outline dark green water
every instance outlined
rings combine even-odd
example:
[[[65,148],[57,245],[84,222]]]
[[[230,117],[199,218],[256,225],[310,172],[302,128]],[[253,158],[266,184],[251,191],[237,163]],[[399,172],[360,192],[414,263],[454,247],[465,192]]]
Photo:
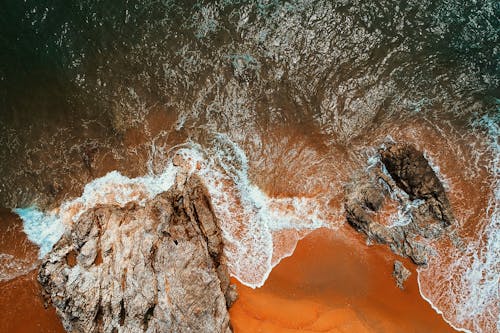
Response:
[[[381,126],[419,111],[430,118],[445,117],[467,121],[476,115],[494,111],[493,98],[499,94],[499,34],[500,4],[496,1],[334,1],[218,1],[121,1],[7,1],[0,6],[0,155],[0,201],[3,206],[13,207],[36,200],[48,203],[89,179],[78,180],[85,171],[83,151],[114,150],[114,160],[128,157],[122,133],[133,127],[141,127],[149,111],[154,108],[167,114],[177,128],[196,128],[209,124],[209,131],[231,131],[246,121],[254,131],[267,129],[277,124],[296,127],[305,124],[307,129],[327,135],[329,141],[342,146],[363,135],[373,126]],[[55,185],[48,181],[62,176],[73,180],[72,185],[63,180]],[[193,138],[195,130],[179,136]],[[125,171],[123,160],[116,165]]]

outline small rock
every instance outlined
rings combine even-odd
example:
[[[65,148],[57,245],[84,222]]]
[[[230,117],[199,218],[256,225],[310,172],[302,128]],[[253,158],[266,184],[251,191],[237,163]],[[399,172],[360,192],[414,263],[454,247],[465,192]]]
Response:
[[[396,260],[394,263],[393,273],[392,274],[396,281],[396,283],[397,287],[403,290],[404,290],[404,282],[408,279],[411,274],[410,270],[407,269],[402,262]]]

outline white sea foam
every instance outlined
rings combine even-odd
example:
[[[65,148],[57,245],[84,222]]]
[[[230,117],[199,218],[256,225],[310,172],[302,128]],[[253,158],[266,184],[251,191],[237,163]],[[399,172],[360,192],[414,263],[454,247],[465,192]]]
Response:
[[[453,328],[458,331],[463,332],[469,333],[473,333],[473,332],[467,329],[455,326],[454,322],[450,321],[444,314],[442,310],[435,306],[433,302],[428,298],[425,295],[422,291],[423,289],[421,283],[421,279],[417,279],[418,284],[421,296],[425,300],[430,304],[433,310],[437,313],[442,316],[446,323],[447,323]],[[422,270],[420,269],[416,271],[419,273]],[[420,275],[421,274],[417,275],[420,276]]]
[[[331,221],[325,221],[325,204],[318,198],[297,197],[281,198],[270,197],[249,179],[249,163],[243,150],[223,134],[216,136],[211,146],[207,148],[191,143],[176,148],[175,152],[190,164],[189,172],[198,174],[205,183],[210,194],[215,211],[219,219],[226,244],[226,253],[231,274],[247,286],[256,287],[262,286],[272,269],[282,258],[291,254],[294,248],[281,251],[277,259],[274,255],[273,232],[290,229],[301,230],[310,230],[325,226],[331,226]],[[157,175],[150,175],[131,179],[115,171],[86,185],[81,197],[64,203],[56,211],[42,212],[35,208],[15,209],[24,222],[24,227],[29,239],[40,246],[40,257],[45,256],[62,234],[66,224],[75,223],[84,211],[99,204],[109,204],[124,205],[132,200],[142,205],[149,199],[171,187],[179,170],[170,159],[166,160],[164,171]],[[457,288],[447,291],[446,297],[451,302],[455,302],[453,314],[435,305],[443,295],[427,294],[419,273],[419,283],[423,297],[454,327],[466,332],[469,328],[478,332],[486,332],[476,328],[474,323],[484,319],[484,314],[491,310],[491,301],[498,301],[500,227],[499,222],[499,188],[497,179],[495,195],[491,200],[489,209],[491,220],[484,230],[486,242],[482,248],[476,241],[461,258],[456,258],[454,275],[459,275]],[[411,209],[419,205],[417,200],[408,207],[402,207],[392,225],[404,225],[410,217]],[[495,162],[493,171],[498,175],[499,161],[497,145]],[[376,157],[369,160],[370,167],[377,163]],[[398,193],[394,198],[405,193]]]
[[[32,258],[17,258],[13,255],[4,253],[0,253],[0,282],[10,280],[15,278],[26,274],[36,268],[37,264],[37,260],[33,260]]]
[[[490,167],[490,171],[494,178],[492,186],[493,190],[487,209],[489,220],[484,222],[484,227],[481,232],[477,234],[475,239],[465,240],[468,245],[464,252],[456,251],[441,253],[442,257],[451,256],[450,263],[444,264],[443,258],[437,255],[430,258],[429,267],[419,269],[418,280],[421,295],[431,305],[434,310],[443,316],[444,320],[458,331],[483,333],[490,332],[500,332],[500,181],[500,148],[498,140],[500,136],[500,130],[498,125],[493,119],[484,117],[476,124],[487,128],[492,139],[490,147],[493,155],[493,161]],[[404,206],[398,204],[398,211],[390,216],[390,227],[406,225],[412,220],[411,212],[421,204],[421,200],[415,200]],[[438,164],[429,154],[425,153],[425,157],[448,192],[451,187],[447,177],[442,174]],[[408,199],[408,195],[403,190],[390,188],[387,184],[383,183],[390,194],[392,199],[401,203],[401,198]],[[379,154],[375,153],[368,158],[367,171],[381,163]],[[382,163],[382,172],[390,176]]]
[[[174,166],[169,163],[165,172],[158,176],[148,176],[131,179],[115,171],[109,173],[103,177],[96,179],[85,186],[82,196],[72,200],[63,203],[58,209],[48,212],[44,212],[35,207],[20,208],[14,209],[14,212],[19,215],[23,222],[24,231],[27,235],[29,240],[36,244],[40,247],[39,254],[40,258],[44,257],[52,248],[54,244],[58,241],[64,232],[65,225],[77,221],[81,214],[87,210],[99,204],[116,204],[122,206],[134,200],[142,205],[148,199],[153,197],[163,191],[168,190],[174,181],[175,173],[173,172]]]
[[[417,199],[412,201],[408,201],[404,206],[398,205],[398,209],[396,213],[392,214],[389,219],[390,219],[390,223],[389,227],[404,226],[409,224],[413,219],[413,210],[417,208],[424,203],[424,200]]]
[[[490,168],[494,177],[493,192],[487,208],[489,220],[482,233],[478,235],[479,239],[473,246],[469,246],[467,250],[467,256],[462,264],[469,264],[461,279],[462,286],[468,287],[468,292],[461,295],[461,306],[457,308],[457,321],[461,323],[473,321],[472,330],[479,332],[487,332],[473,320],[477,318],[485,319],[491,323],[491,329],[495,329],[491,320],[496,320],[496,330],[500,333],[500,178],[500,125],[493,119],[486,116],[480,120],[480,124],[487,128],[491,139],[491,148],[493,155],[493,160]]]
[[[481,333],[500,332],[500,178],[500,147],[499,143],[500,131],[498,123],[490,117],[483,117],[475,124],[487,129],[491,138],[490,150],[493,155],[492,163],[489,167],[490,171],[493,176],[492,193],[487,208],[487,219],[481,223],[482,229],[475,238],[466,240],[467,246],[464,252],[460,252],[454,255],[450,264],[440,268],[439,258],[434,258],[429,268],[420,270],[418,279],[421,294],[442,317],[455,328],[465,332],[476,332]],[[429,286],[426,281],[429,276],[436,277],[437,268],[446,270],[445,274],[451,277],[445,281],[446,290],[433,286]],[[425,281],[421,277],[426,277]]]
[[[451,187],[450,188],[450,183],[448,179],[441,171],[440,167],[430,155],[427,151],[424,151],[424,156],[430,166],[440,181],[446,191],[450,191]]]
[[[35,207],[29,207],[27,208],[22,208],[14,209],[14,212],[19,215],[23,221],[24,231],[27,235],[29,240],[36,244],[40,247],[39,256],[41,258],[51,250],[53,245],[57,242],[64,232],[64,227],[57,215],[53,213],[46,213],[39,210]]]
[[[280,258],[273,257],[273,232],[286,229],[315,229],[326,224],[321,217],[325,215],[318,200],[311,198],[292,197],[288,198],[271,198],[250,181],[248,160],[243,150],[226,136],[221,134],[215,138],[211,147],[204,149],[199,145],[190,143],[178,148],[175,153],[183,158],[189,165],[189,172],[198,174],[205,183],[211,196],[215,211],[220,221],[223,235],[227,245],[226,250],[231,274],[248,286],[255,287],[263,285],[273,267],[285,256],[290,255],[290,251],[284,251]],[[43,212],[33,207],[14,210],[24,221],[24,229],[30,240],[40,246],[40,258],[47,254],[64,232],[64,226],[76,222],[85,211],[100,204],[113,204],[122,206],[132,201],[142,204],[172,186],[179,170],[169,158],[163,172],[158,175],[150,175],[131,179],[115,171],[91,182],[85,186],[82,196],[62,204],[58,209],[51,212]]]
[[[204,165],[198,172],[206,184],[211,195],[216,213],[221,222],[221,227],[225,239],[229,246],[226,252],[231,273],[243,283],[252,287],[258,287],[263,285],[272,269],[280,260],[273,262],[273,243],[272,232],[285,229],[313,229],[326,225],[326,221],[320,218],[324,215],[318,201],[313,198],[271,198],[251,182],[248,175],[249,167],[247,157],[243,150],[225,135],[220,134],[216,138],[212,147],[205,152],[208,157],[203,161]]]

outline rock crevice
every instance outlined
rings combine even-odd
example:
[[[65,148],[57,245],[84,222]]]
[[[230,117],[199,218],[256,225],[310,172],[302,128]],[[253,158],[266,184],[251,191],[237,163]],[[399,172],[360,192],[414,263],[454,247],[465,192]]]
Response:
[[[355,173],[350,183],[346,185],[346,198],[345,205],[347,221],[356,230],[366,235],[368,240],[388,245],[396,254],[410,258],[416,265],[426,265],[432,252],[429,242],[446,235],[450,238],[455,246],[461,243],[453,233],[454,217],[443,185],[422,152],[418,151],[413,145],[405,144],[392,144],[379,151],[380,161],[366,169]],[[398,208],[392,214],[392,221],[384,224],[377,217],[387,211],[391,205]]]
[[[45,290],[46,296],[55,307],[66,330],[74,332],[231,332],[228,309],[236,298],[235,288],[231,284],[223,251],[224,245],[217,219],[213,211],[208,194],[198,177],[185,175],[176,179],[176,184],[168,191],[160,194],[142,205],[132,202],[123,207],[116,205],[102,205],[86,211],[76,222],[69,226],[61,239],[44,259],[39,272],[39,280]]]

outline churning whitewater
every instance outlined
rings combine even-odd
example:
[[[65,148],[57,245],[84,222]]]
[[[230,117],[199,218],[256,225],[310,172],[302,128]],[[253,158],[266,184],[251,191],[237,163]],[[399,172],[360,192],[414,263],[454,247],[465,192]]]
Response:
[[[224,237],[227,243],[227,255],[231,273],[246,285],[254,287],[262,286],[271,270],[284,257],[292,254],[298,238],[290,241],[290,245],[279,254],[274,253],[273,240],[273,232],[287,229],[312,230],[324,226],[335,227],[335,221],[328,221],[324,203],[314,198],[299,197],[283,198],[271,198],[250,182],[248,175],[248,160],[242,149],[224,135],[217,135],[215,148],[205,151],[197,144],[188,143],[170,152],[188,162],[190,166],[190,172],[201,176],[209,190],[216,211],[220,220]],[[105,204],[114,204],[122,207],[132,201],[142,205],[148,200],[171,188],[179,169],[170,158],[162,174],[140,177],[131,179],[115,171],[93,181],[85,186],[82,196],[64,203],[58,208],[48,212],[42,212],[33,207],[17,209],[13,210],[23,219],[24,229],[30,240],[40,246],[39,258],[46,255],[63,234],[65,225],[75,223],[84,212],[91,208]]]
[[[321,227],[336,228],[343,222],[328,212],[328,203],[321,198],[309,197],[296,197],[274,198],[267,195],[250,181],[248,174],[248,161],[245,152],[225,135],[219,133],[210,149],[203,149],[200,145],[190,142],[171,149],[167,152],[168,157],[163,173],[135,178],[129,178],[114,171],[87,184],[80,197],[66,202],[56,209],[44,213],[34,207],[14,209],[24,222],[24,229],[30,240],[39,245],[41,258],[48,253],[64,232],[65,226],[76,222],[85,211],[99,205],[112,204],[122,207],[131,201],[141,205],[158,194],[166,191],[173,185],[180,167],[173,161],[179,157],[189,165],[189,173],[196,174],[202,178],[210,193],[217,215],[220,220],[225,241],[230,273],[243,283],[254,288],[262,286],[272,269],[281,259],[292,254],[299,237],[289,240],[287,244],[274,244],[273,233],[284,230],[300,230],[308,232]],[[429,267],[419,269],[419,284],[423,297],[455,328],[462,331],[489,332],[499,326],[498,313],[499,250],[498,199],[499,192],[497,179],[487,211],[488,221],[483,221],[484,229],[478,234],[479,239],[467,239],[468,246],[466,252],[454,254],[453,261],[448,264],[440,259],[439,247],[431,258]],[[437,298],[424,278],[441,270],[444,266],[452,279],[446,282],[454,284],[445,294],[443,289]],[[408,207],[402,207],[389,218],[393,226],[407,224],[411,218]],[[491,166],[494,172],[498,172],[498,146],[493,145],[491,149],[496,156]],[[499,127],[490,127],[493,144]],[[370,156],[367,169],[376,162],[378,156]],[[443,310],[438,306],[444,302],[448,305]],[[419,206],[419,199],[410,204]],[[439,171],[438,165],[433,165],[434,170]],[[441,178],[451,182],[444,176],[439,174]]]
[[[45,1],[19,1],[5,6],[9,12],[0,23],[0,60],[0,208],[12,209],[22,220],[28,239],[39,246],[39,258],[43,258],[86,210],[106,203],[123,207],[130,203],[141,205],[172,187],[181,171],[180,160],[205,183],[221,226],[230,273],[245,285],[255,288],[262,286],[280,260],[293,254],[297,242],[313,230],[324,227],[340,233],[346,223],[345,190],[355,170],[369,173],[380,166],[380,149],[391,143],[411,144],[423,155],[445,189],[455,219],[448,238],[425,241],[432,252],[427,266],[418,268],[419,293],[453,328],[468,332],[485,333],[500,332],[500,63],[500,5],[497,0],[465,1],[408,0],[352,1],[306,0],[286,1],[264,0],[128,1],[123,3],[83,0],[48,5]],[[382,215],[385,227],[398,228],[408,226],[423,200],[406,200],[407,205],[398,205],[396,199],[408,194],[390,191],[393,203]],[[0,281],[10,281],[36,268],[37,262],[0,252]]]

